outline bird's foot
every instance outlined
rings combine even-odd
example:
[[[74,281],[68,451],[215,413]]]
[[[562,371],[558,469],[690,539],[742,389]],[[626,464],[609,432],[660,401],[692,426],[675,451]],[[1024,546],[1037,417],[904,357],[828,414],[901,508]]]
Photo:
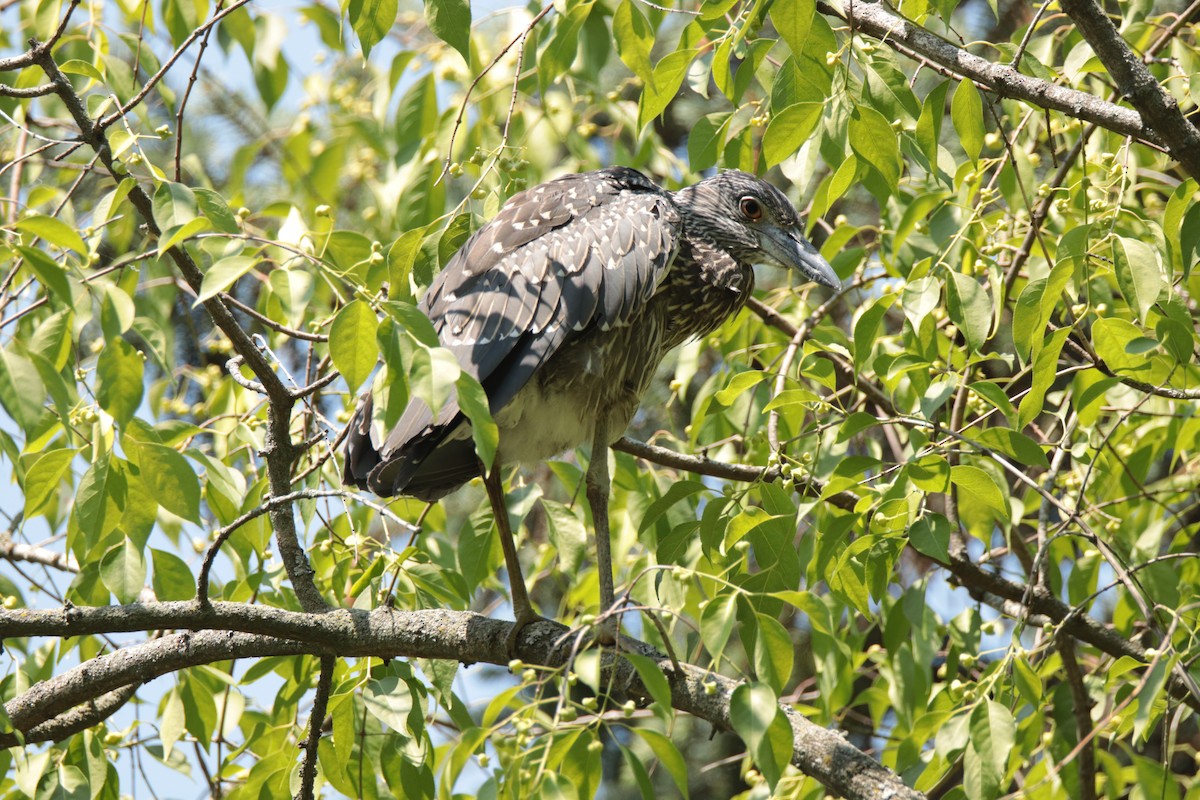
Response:
[[[506,652],[510,659],[517,658],[517,645],[520,634],[526,626],[532,623],[545,620],[545,618],[535,612],[530,605],[515,613],[514,624],[509,633],[506,640]]]
[[[597,620],[594,638],[595,642],[602,646],[616,646],[618,642],[619,632],[619,617],[615,615],[603,615]]]

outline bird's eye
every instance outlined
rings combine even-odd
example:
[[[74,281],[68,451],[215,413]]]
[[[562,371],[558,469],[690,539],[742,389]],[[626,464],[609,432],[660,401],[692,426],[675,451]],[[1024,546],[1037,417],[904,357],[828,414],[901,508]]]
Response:
[[[759,221],[763,215],[763,211],[761,203],[754,197],[749,195],[741,198],[739,202],[739,208],[742,214],[748,219],[752,221]]]

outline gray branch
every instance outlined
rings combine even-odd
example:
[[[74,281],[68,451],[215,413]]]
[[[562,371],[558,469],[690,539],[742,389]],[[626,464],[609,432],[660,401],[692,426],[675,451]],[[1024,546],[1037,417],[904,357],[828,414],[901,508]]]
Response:
[[[0,559],[31,562],[73,573],[77,573],[79,568],[73,556],[68,553],[62,553],[44,548],[12,541],[11,531],[0,532]]]
[[[1170,150],[1166,132],[1150,126],[1143,115],[1087,93],[1031,77],[1010,66],[995,63],[958,47],[887,9],[881,2],[845,2],[841,14],[856,29],[889,44],[894,42],[934,63],[999,95],[1023,101],[1094,123],[1103,128]],[[1062,3],[1064,9],[1081,0]],[[1157,125],[1160,120],[1156,117],[1150,118]]]
[[[18,735],[15,731],[0,733],[0,746],[4,748],[49,741],[61,741],[75,734],[101,723],[122,707],[133,697],[141,686],[141,682],[134,682],[101,695],[46,721],[25,730],[22,735]]]
[[[230,659],[295,654],[342,657],[428,658],[504,665],[510,661],[505,642],[513,624],[468,612],[441,610],[401,611],[385,608],[373,611],[337,610],[315,615],[233,603],[215,603],[204,608],[194,601],[106,607],[0,611],[0,637],[59,636],[185,628],[198,631],[175,634],[100,656],[35,686],[7,703],[5,709],[17,730],[26,731],[107,693],[191,666]],[[793,765],[824,784],[832,793],[849,798],[922,798],[895,774],[847,742],[838,733],[813,724],[788,706],[782,707],[793,733]],[[710,722],[718,730],[731,731],[730,701],[737,682],[687,664],[675,669],[670,659],[642,642],[622,638],[622,650],[654,658],[670,683],[673,708]],[[524,662],[551,668],[565,667],[571,654],[569,630],[559,623],[545,620],[526,625],[517,641],[516,655]],[[629,696],[649,703],[651,696],[632,664],[608,650],[604,652],[603,681]]]
[[[1060,7],[1069,15],[1112,77],[1122,93],[1138,111],[1143,122],[1154,129],[1164,142],[1168,151],[1194,179],[1200,180],[1200,131],[1183,116],[1176,101],[1155,79],[1141,59],[1132,51],[1110,19],[1093,0],[1061,0]]]

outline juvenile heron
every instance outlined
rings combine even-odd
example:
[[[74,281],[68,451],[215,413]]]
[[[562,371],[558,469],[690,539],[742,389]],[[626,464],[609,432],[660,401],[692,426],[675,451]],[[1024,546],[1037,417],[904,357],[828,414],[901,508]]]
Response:
[[[586,442],[593,446],[584,483],[595,526],[602,613],[613,608],[614,594],[608,523],[608,447],[623,434],[665,353],[687,340],[710,333],[743,306],[753,289],[753,263],[767,263],[797,271],[803,279],[838,289],[838,276],[805,237],[796,209],[777,188],[744,172],[728,171],[676,192],[666,191],[635,170],[619,167],[561,177],[517,194],[452,257],[419,303],[444,345],[485,389],[500,435],[496,463],[484,466],[477,457],[467,420],[452,397],[435,417],[422,400],[412,400],[393,429],[382,437],[373,421],[372,395],[365,394],[350,424],[343,481],[383,496],[409,495],[431,502],[482,474],[501,537],[516,620],[510,650],[522,626],[535,618],[523,580],[501,486],[500,467],[506,463],[539,461]],[[613,619],[600,626],[601,639],[612,642],[617,628]]]

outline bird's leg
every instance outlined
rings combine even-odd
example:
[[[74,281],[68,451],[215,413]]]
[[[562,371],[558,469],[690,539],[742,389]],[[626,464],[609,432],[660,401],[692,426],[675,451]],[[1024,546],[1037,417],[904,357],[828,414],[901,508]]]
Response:
[[[602,411],[597,422],[592,447],[591,456],[585,479],[587,497],[592,513],[595,532],[600,591],[600,613],[602,620],[599,626],[597,639],[603,644],[615,644],[620,620],[614,615],[608,618],[602,618],[614,610],[615,600],[608,509],[610,486],[610,477],[608,469],[608,433]]]
[[[483,480],[493,512],[501,543],[509,578],[511,603],[513,608],[515,623],[507,638],[507,650],[510,658],[515,657],[517,640],[522,629],[528,624],[542,618],[532,609],[516,549],[515,539],[511,528],[500,476],[500,466],[497,462],[490,470],[484,471]]]

